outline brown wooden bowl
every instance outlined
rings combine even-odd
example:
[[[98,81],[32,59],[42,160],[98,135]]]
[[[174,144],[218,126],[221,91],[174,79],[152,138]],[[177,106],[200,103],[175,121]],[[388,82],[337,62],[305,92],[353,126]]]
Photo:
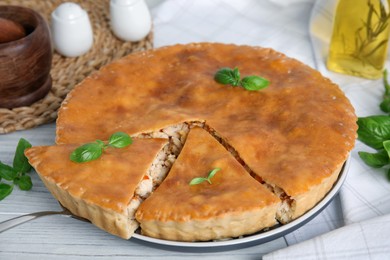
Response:
[[[13,21],[22,25],[26,32],[26,36],[17,40],[4,43],[0,43],[0,107],[7,108],[11,108],[23,106],[27,106],[44,97],[50,90],[52,83],[50,73],[52,58],[52,49],[50,37],[50,32],[47,24],[43,17],[31,9],[17,6],[0,6],[0,17]]]

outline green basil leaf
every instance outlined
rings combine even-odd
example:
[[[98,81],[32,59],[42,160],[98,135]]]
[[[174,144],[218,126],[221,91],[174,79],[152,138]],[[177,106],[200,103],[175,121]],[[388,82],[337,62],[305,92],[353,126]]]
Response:
[[[12,192],[13,188],[13,186],[5,183],[0,183],[0,200],[2,200],[6,197]]]
[[[112,146],[116,148],[123,148],[131,144],[132,144],[133,141],[131,137],[127,134],[123,132],[115,132],[109,139],[109,145]]]
[[[235,84],[237,84],[233,86],[238,86],[239,84],[239,83],[241,76],[238,68],[236,66],[233,70],[233,77],[235,80]]]
[[[16,177],[18,172],[13,168],[12,167],[2,163],[1,161],[0,163],[0,177],[6,180],[11,181]]]
[[[15,154],[13,162],[13,167],[17,172],[26,173],[30,171],[31,170],[31,166],[29,163],[27,158],[24,153],[25,149],[30,148],[33,146],[26,140],[22,138],[21,138],[18,143]]]
[[[390,157],[390,140],[387,140],[383,142],[383,146],[389,157]]]
[[[247,76],[242,79],[241,82],[242,88],[243,86],[246,90],[253,91],[257,91],[266,88],[270,83],[267,79],[257,76]]]
[[[210,182],[208,183],[212,184],[211,179],[220,169],[221,171],[221,168],[214,168],[214,169],[210,171],[207,178],[202,177],[198,177],[191,180],[190,185],[194,185],[199,184],[205,181]]]
[[[390,97],[388,96],[386,96],[382,102],[380,104],[380,109],[384,112],[389,113],[390,111]]]
[[[218,83],[226,85],[239,86],[240,81],[240,77],[238,69],[236,68],[233,70],[229,68],[223,68],[219,70],[218,70],[214,77],[215,81],[219,82]]]
[[[383,142],[390,139],[390,117],[386,115],[375,115],[377,116],[362,117],[358,118],[357,123],[359,127],[357,132],[358,134],[358,139],[364,143],[376,149],[379,149],[383,148]]]
[[[210,172],[208,176],[208,179],[211,179],[213,176],[214,178],[214,176],[217,172],[221,170],[221,168],[215,168],[211,171]]]
[[[388,164],[389,164],[390,161],[389,156],[386,150],[383,150],[377,153],[372,153],[364,152],[362,151],[358,152],[360,158],[368,165],[374,168],[380,168]]]
[[[201,183],[208,180],[206,179],[208,178],[198,177],[193,179],[192,179],[189,184],[190,185],[196,185]]]
[[[101,146],[97,143],[88,143],[81,146],[76,149],[71,153],[70,158],[73,162],[81,163],[90,161],[98,159],[101,155],[102,154],[102,150]]]
[[[30,176],[26,175],[22,176],[21,176],[18,181],[17,184],[21,190],[25,190],[26,191],[31,189],[32,187],[32,182]]]

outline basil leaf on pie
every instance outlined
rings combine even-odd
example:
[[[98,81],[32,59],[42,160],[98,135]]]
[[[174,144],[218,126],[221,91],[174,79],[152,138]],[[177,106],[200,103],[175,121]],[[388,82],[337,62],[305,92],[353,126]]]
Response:
[[[248,77],[244,77],[241,82],[242,88],[243,86],[246,90],[255,91],[260,90],[266,88],[270,83],[267,79],[257,76],[246,76]]]
[[[81,146],[76,149],[71,153],[70,158],[73,162],[81,163],[90,161],[98,159],[101,155],[102,154],[102,150],[101,146],[97,143],[88,143]]]
[[[192,179],[189,184],[190,185],[195,185],[203,183],[203,182],[209,180],[206,178],[202,177],[199,177]]]
[[[211,171],[210,172],[208,176],[208,179],[211,179],[213,176],[214,178],[214,176],[217,172],[221,170],[221,168],[215,168]]]
[[[236,67],[233,71],[231,68],[223,68],[219,70],[218,70],[214,77],[215,80],[219,83],[226,85],[239,86],[240,84],[240,74],[237,68]]]
[[[214,168],[214,169],[210,171],[207,178],[203,177],[197,177],[191,180],[189,184],[190,185],[196,185],[201,183],[205,181],[206,181],[210,184],[212,184],[211,180],[218,171],[222,169],[220,168]]]
[[[123,132],[115,132],[109,139],[109,145],[114,147],[117,148],[123,148],[129,145],[133,142],[131,137],[127,134]]]
[[[109,139],[108,144],[100,140],[97,140],[93,143],[88,143],[81,146],[76,149],[71,153],[70,158],[73,162],[81,163],[90,161],[98,159],[102,154],[105,149],[110,146],[116,148],[123,148],[129,145],[133,142],[130,136],[123,132],[117,132],[112,134]]]
[[[270,81],[264,78],[257,76],[253,75],[244,77],[241,81],[240,74],[240,73],[237,67],[233,69],[227,67],[219,70],[217,72],[214,77],[215,81],[222,84],[227,85],[237,86],[241,86],[245,89],[251,91],[257,91],[262,89],[266,87],[270,84]]]

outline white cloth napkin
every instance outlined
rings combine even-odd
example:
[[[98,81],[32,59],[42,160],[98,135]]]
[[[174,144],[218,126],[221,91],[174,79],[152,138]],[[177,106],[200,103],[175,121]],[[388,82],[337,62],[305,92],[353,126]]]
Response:
[[[291,259],[352,259],[357,260],[362,259],[389,259],[389,241],[388,237],[390,233],[390,214],[385,216],[374,218],[364,222],[352,224],[306,241],[274,252],[263,257],[264,260]]]
[[[295,0],[270,0],[266,1],[246,0],[205,0],[191,1],[166,0],[156,8],[152,8],[155,26],[155,47],[181,43],[199,42],[204,41],[243,44],[273,48],[316,68],[340,86],[349,98],[354,106],[358,116],[366,116],[380,113],[378,105],[383,94],[383,86],[381,80],[373,81],[329,72],[326,68],[325,63],[332,26],[332,15],[336,0]],[[270,254],[265,259],[343,258],[341,256],[368,258],[390,254],[390,239],[386,239],[386,233],[390,235],[390,210],[390,182],[386,180],[384,170],[375,170],[365,165],[358,157],[357,151],[370,149],[358,141],[352,153],[349,174],[340,194],[341,202],[336,201],[336,206],[327,208],[322,214],[303,227],[284,237],[289,245],[304,242]],[[335,223],[344,222],[347,226],[335,231],[327,233],[338,227]],[[310,240],[309,239],[324,233],[328,234]]]

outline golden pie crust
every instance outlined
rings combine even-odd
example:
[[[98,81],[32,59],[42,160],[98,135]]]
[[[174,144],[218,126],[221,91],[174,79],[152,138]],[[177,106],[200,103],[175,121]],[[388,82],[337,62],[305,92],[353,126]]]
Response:
[[[296,60],[270,49],[257,47],[212,43],[198,43],[193,44],[170,46],[131,55],[114,62],[88,77],[68,94],[58,114],[56,143],[60,144],[79,143],[106,138],[114,132],[122,131],[134,136],[155,132],[184,123],[201,125],[227,148],[254,178],[282,199],[276,213],[277,219],[284,224],[302,215],[324,197],[335,181],[355,142],[357,126],[353,107],[340,89],[318,72]],[[242,88],[218,84],[214,79],[215,74],[222,67],[239,68],[242,77],[250,75],[260,75],[271,82],[268,88],[258,91],[248,91]]]
[[[276,224],[275,214],[280,202],[279,198],[252,177],[244,168],[222,145],[207,132],[200,128],[192,128],[190,132],[182,151],[170,171],[168,176],[152,195],[141,204],[136,213],[136,219],[140,222],[142,233],[152,237],[172,240],[189,241],[205,241],[215,239],[221,239],[253,233]],[[198,177],[206,177],[213,168],[221,168],[211,180],[211,184],[206,181],[197,185],[188,185],[192,179]]]
[[[136,139],[131,146],[120,149],[108,147],[99,159],[83,163],[75,163],[70,160],[70,154],[81,144],[71,144],[52,146],[38,146],[27,149],[25,153],[30,163],[35,169],[46,186],[57,200],[74,214],[87,219],[99,227],[110,233],[128,239],[139,225],[134,219],[134,215],[129,214],[129,205],[134,197],[134,192],[149,168],[152,160],[168,141],[163,139]]]

